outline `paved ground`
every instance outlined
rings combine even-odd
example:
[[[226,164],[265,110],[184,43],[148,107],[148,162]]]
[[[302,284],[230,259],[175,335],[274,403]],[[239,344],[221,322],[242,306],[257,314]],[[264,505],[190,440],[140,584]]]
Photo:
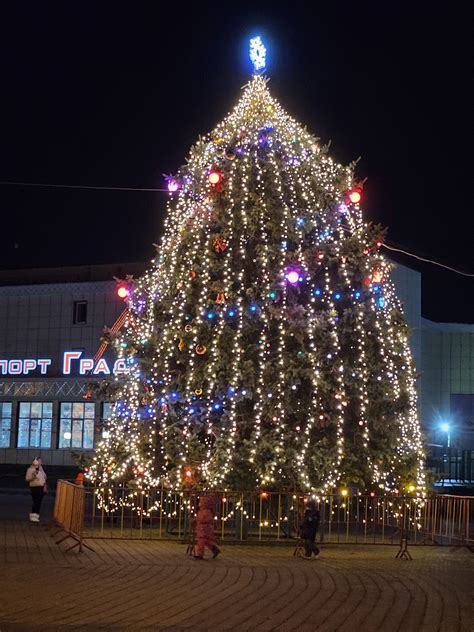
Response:
[[[97,540],[91,541],[96,552],[66,553],[64,544],[56,546],[45,525],[34,526],[21,519],[28,510],[28,497],[19,495],[14,498],[0,494],[0,632],[28,630],[140,630],[195,631],[247,630],[371,632],[472,631],[472,589],[474,573],[474,556],[466,550],[452,551],[435,547],[412,548],[413,561],[396,560],[394,548],[367,546],[354,547],[330,546],[324,548],[320,560],[306,561],[292,556],[293,549],[284,547],[224,546],[222,558],[198,562],[185,555],[185,546],[176,543]],[[44,509],[47,516],[51,504],[50,500]]]

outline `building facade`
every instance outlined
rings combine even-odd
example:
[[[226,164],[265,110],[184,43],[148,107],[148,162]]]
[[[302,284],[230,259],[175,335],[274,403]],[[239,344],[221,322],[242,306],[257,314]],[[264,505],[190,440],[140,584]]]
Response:
[[[421,291],[422,277],[421,273],[397,263],[391,275],[398,294],[403,303],[405,315],[411,329],[411,346],[418,373],[418,387],[420,420],[428,442],[435,445],[455,448],[461,451],[474,450],[474,324],[446,323],[433,322],[421,316]]]
[[[47,465],[72,466],[75,462],[74,453],[91,451],[100,436],[101,421],[109,414],[110,404],[88,398],[87,387],[90,382],[104,378],[120,370],[120,365],[109,348],[98,358],[101,336],[104,326],[112,327],[126,306],[117,295],[114,277],[123,278],[128,274],[140,274],[145,268],[144,263],[112,266],[95,266],[0,272],[0,464],[20,465],[30,463],[35,456],[41,456]]]
[[[145,269],[147,264],[124,264],[112,266],[91,266],[44,270],[0,271],[0,466],[26,465],[39,454],[49,466],[70,467],[75,464],[75,454],[92,451],[101,434],[102,422],[110,412],[110,403],[97,401],[87,396],[87,385],[122,370],[110,348],[98,358],[100,339],[104,326],[112,327],[123,312],[125,305],[117,295],[117,285],[113,278],[124,278],[127,274],[140,275]],[[460,450],[474,450],[474,325],[434,323],[421,316],[421,273],[398,264],[391,274],[412,331],[411,344],[418,371],[419,409],[423,429],[429,442],[442,446],[447,441]]]

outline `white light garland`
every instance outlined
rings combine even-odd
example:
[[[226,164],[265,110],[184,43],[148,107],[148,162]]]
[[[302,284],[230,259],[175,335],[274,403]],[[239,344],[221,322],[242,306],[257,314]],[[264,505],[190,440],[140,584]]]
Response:
[[[152,268],[132,285],[129,321],[115,341],[120,357],[129,362],[127,376],[117,379],[116,405],[105,437],[98,447],[90,475],[100,481],[104,490],[112,481],[131,480],[138,491],[160,483],[177,488],[187,484],[224,489],[230,477],[244,468],[255,485],[263,488],[290,485],[327,492],[354,475],[346,465],[356,453],[364,455],[359,465],[367,484],[397,490],[407,483],[402,474],[404,464],[415,454],[417,465],[414,479],[419,495],[424,491],[423,450],[416,408],[415,378],[406,328],[396,320],[401,309],[388,277],[377,286],[373,271],[389,272],[386,260],[370,242],[371,228],[364,223],[359,205],[350,203],[346,194],[354,185],[352,168],[336,164],[305,129],[289,116],[270,95],[264,77],[255,75],[228,117],[192,149],[186,166],[174,177],[163,234]],[[394,403],[408,397],[407,411],[387,419],[386,424],[396,424],[397,440],[393,456],[379,456],[374,436],[383,430],[385,419],[374,418],[369,393],[376,393]]]

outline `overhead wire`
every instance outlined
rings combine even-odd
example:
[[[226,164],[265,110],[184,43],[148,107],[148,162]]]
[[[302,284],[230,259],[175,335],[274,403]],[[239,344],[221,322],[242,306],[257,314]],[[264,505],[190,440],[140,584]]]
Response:
[[[14,185],[23,186],[40,187],[57,188],[80,189],[105,190],[130,191],[155,192],[169,192],[169,189],[159,188],[150,188],[128,187],[95,186],[87,185],[76,185],[60,184],[38,183],[24,182],[4,181],[0,181],[0,185]]]
[[[465,272],[452,267],[430,259],[426,258],[420,256],[402,249],[391,246],[384,242],[381,246],[389,250],[402,253],[406,255],[427,263],[428,263],[444,268],[448,270],[467,277],[474,277],[474,274]]]
[[[97,190],[120,191],[155,192],[169,192],[168,188],[152,188],[130,187],[97,186],[89,185],[77,185],[61,184],[41,183],[6,181],[0,181],[0,185],[37,187],[56,188],[74,189]],[[462,271],[442,263],[421,256],[403,249],[384,243],[381,245],[390,251],[398,252],[426,263],[429,263],[466,277],[473,278],[474,274]]]

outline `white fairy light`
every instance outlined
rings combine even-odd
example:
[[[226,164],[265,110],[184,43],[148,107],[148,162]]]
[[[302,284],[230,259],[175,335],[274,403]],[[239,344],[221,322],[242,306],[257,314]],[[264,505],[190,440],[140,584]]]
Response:
[[[405,483],[400,473],[409,456],[416,455],[417,467],[412,481],[420,495],[424,489],[423,452],[416,406],[415,377],[406,330],[395,321],[401,308],[389,278],[383,281],[383,296],[361,282],[376,270],[390,272],[382,254],[370,251],[370,229],[364,222],[359,204],[347,203],[346,194],[354,184],[352,168],[337,165],[306,131],[270,96],[264,77],[256,73],[233,111],[191,151],[187,164],[172,180],[180,185],[169,196],[163,235],[152,268],[132,285],[127,323],[115,342],[120,358],[128,361],[126,376],[115,379],[117,403],[90,472],[104,489],[113,481],[133,480],[134,494],[161,482],[178,489],[190,478],[206,488],[225,488],[232,475],[246,467],[251,481],[261,487],[293,484],[305,491],[329,491],[352,474],[346,464],[355,444],[363,456],[360,466],[369,483],[397,490]],[[393,455],[377,458],[378,446],[373,444],[374,429],[385,421],[374,416],[369,395],[377,387],[390,402],[408,398],[408,407],[385,423],[397,425],[397,440]],[[325,464],[317,471],[314,459],[324,450]],[[264,46],[254,59],[265,64]]]

